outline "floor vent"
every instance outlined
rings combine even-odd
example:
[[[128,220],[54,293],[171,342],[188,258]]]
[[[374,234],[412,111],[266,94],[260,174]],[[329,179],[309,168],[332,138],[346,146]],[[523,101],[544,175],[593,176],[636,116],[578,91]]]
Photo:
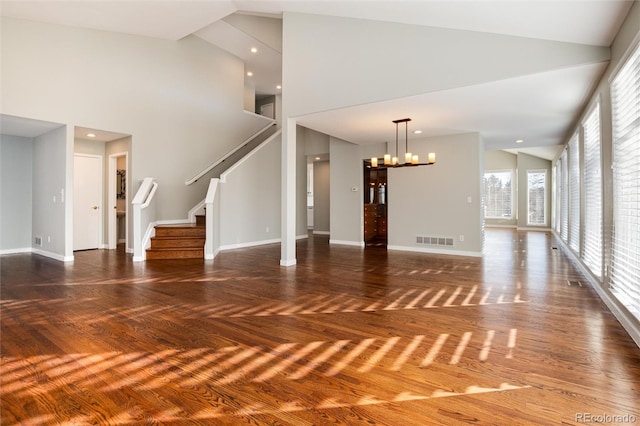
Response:
[[[426,236],[416,236],[416,243],[419,244],[435,246],[454,246],[454,237]]]
[[[568,280],[567,282],[569,286],[576,287],[583,287],[582,283],[579,281],[574,281]]]

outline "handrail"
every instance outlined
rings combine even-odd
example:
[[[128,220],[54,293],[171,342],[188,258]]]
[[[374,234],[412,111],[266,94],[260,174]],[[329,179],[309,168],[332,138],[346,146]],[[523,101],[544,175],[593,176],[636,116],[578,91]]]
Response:
[[[153,229],[153,225],[156,220],[156,203],[147,210],[154,198],[158,185],[154,178],[146,177],[140,186],[132,202],[133,208],[133,243],[134,253],[133,262],[143,261],[145,258],[145,248],[150,240]]]
[[[236,152],[241,149],[245,146],[251,141],[258,136],[274,126],[276,123],[273,121],[253,135],[247,139],[235,148],[226,154],[220,159],[212,164],[192,178],[184,182],[186,186],[190,185],[194,183],[228,158]]]
[[[145,203],[148,205],[149,200],[153,197],[155,190],[158,185],[153,177],[146,177],[141,184],[132,202],[133,205],[141,205]]]
[[[153,198],[158,186],[157,182],[154,181],[147,197],[146,201],[140,205],[141,209],[144,209],[148,207]]]

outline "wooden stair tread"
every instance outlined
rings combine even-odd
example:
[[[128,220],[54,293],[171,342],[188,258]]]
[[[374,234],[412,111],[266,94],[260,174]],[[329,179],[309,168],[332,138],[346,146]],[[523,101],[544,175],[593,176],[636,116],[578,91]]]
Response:
[[[206,239],[206,228],[203,223],[181,223],[179,224],[171,224],[157,225],[155,228],[156,235],[151,238],[151,247],[146,250],[146,257],[148,260],[171,259],[183,259],[204,258],[204,246]]]

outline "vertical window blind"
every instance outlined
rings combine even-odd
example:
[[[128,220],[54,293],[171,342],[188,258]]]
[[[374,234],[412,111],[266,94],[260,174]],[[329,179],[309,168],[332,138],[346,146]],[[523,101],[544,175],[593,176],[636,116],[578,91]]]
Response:
[[[584,247],[582,258],[584,262],[597,277],[602,277],[602,255],[603,251],[602,238],[602,178],[601,155],[600,110],[599,103],[594,108],[583,123],[584,131],[584,186],[585,198],[584,221]]]
[[[612,292],[630,311],[636,318],[640,319],[640,246],[640,46],[638,46],[620,70],[612,82],[613,146],[613,205],[614,213],[613,222],[614,226],[610,281]]]
[[[528,194],[528,225],[546,225],[546,207],[545,203],[546,197],[546,170],[529,170],[527,174]]]
[[[568,163],[569,177],[568,181],[569,195],[568,199],[569,209],[569,246],[574,252],[579,254],[580,248],[580,188],[579,139],[576,133],[569,142],[569,154]]]
[[[561,228],[562,220],[562,216],[560,213],[562,210],[560,199],[562,196],[562,189],[560,186],[562,171],[562,162],[558,161],[552,171],[552,182],[554,182],[553,189],[553,199],[555,203],[553,211],[553,221],[556,231],[559,235]]]
[[[512,197],[513,191],[512,186],[512,171],[490,171],[485,173],[483,181],[484,187],[484,214],[485,218],[492,218],[509,219],[513,218],[512,209]]]
[[[561,228],[561,237],[566,243],[568,240],[568,199],[569,201],[568,179],[567,154],[565,150],[561,157],[562,169],[563,170],[561,184],[562,191],[561,194],[561,215],[562,219]]]

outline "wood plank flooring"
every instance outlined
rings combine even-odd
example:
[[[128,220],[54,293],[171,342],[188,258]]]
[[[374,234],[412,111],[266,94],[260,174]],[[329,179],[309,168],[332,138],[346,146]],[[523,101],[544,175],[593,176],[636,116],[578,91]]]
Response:
[[[431,255],[329,245],[326,237],[316,236],[298,243],[298,266],[286,269],[279,266],[280,247],[276,245],[222,252],[213,262],[191,259],[135,263],[122,251],[79,251],[72,266],[35,255],[10,255],[1,257],[1,425],[165,424],[170,425],[414,425],[494,424],[499,425],[577,425],[600,419],[612,424],[640,424],[640,350],[561,251],[550,248],[557,244],[551,233],[487,230],[484,258]]]

